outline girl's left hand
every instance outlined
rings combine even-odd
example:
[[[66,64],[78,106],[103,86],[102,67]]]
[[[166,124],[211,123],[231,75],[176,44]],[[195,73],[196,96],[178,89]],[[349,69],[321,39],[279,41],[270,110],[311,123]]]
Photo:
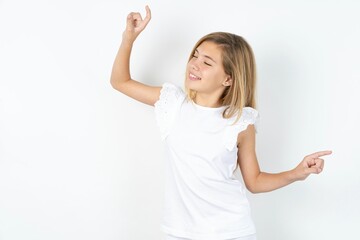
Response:
[[[146,6],[146,15],[144,19],[142,19],[142,17],[140,13],[136,12],[132,12],[128,15],[127,19],[127,23],[125,31],[123,33],[123,38],[127,39],[128,40],[135,41],[135,40],[138,36],[145,28],[149,22],[151,18],[151,12],[149,6]]]
[[[324,161],[321,157],[326,155],[330,155],[333,151],[319,151],[321,152],[316,152],[306,156],[300,164],[294,169],[293,170],[295,179],[298,180],[304,180],[311,174],[318,174],[322,172],[324,165]]]

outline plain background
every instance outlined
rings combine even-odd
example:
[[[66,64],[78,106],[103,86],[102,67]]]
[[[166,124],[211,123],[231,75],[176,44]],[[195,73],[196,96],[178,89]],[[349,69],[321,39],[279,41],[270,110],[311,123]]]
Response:
[[[326,159],[324,172],[271,193],[249,195],[254,220],[257,227],[259,240],[315,240],[360,239],[358,228],[360,221],[359,131],[360,73],[359,63],[360,49],[360,5],[358,1],[234,1],[136,1],[74,0],[50,1],[0,0],[0,240],[86,239],[123,240],[161,240],[163,236],[160,230],[164,168],[163,147],[154,117],[153,108],[130,99],[112,89],[109,82],[113,60],[118,49],[127,14],[132,11],[145,12],[144,6],[149,3],[153,14],[151,22],[135,44],[131,61],[132,77],[150,85],[160,85],[164,82],[171,82],[182,86],[187,57],[196,41],[205,34],[215,31],[229,31],[245,37],[253,48],[257,60],[258,74],[258,107],[261,117],[257,139],[257,154],[262,171],[277,172],[294,168],[305,155],[320,150],[332,149],[334,154]]]

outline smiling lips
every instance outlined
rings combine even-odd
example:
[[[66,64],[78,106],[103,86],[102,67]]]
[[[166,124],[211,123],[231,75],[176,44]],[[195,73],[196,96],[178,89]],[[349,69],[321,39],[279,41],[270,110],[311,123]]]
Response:
[[[201,78],[194,75],[195,74],[190,73],[189,75],[189,79],[192,80],[201,80]]]

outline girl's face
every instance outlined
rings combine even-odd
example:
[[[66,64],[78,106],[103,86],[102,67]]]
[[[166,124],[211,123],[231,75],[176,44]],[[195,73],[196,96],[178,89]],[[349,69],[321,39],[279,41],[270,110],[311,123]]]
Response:
[[[218,45],[214,43],[209,41],[205,41],[198,46],[195,51],[194,54],[190,60],[187,65],[186,77],[186,81],[185,83],[186,87],[197,92],[197,94],[205,94],[210,95],[215,93],[220,97],[225,88],[224,83],[227,84],[230,78],[229,75],[225,74],[222,62],[222,54],[221,50]]]

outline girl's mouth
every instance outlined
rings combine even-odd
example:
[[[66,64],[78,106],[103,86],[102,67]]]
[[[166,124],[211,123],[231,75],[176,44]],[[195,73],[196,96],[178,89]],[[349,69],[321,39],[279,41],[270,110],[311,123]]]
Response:
[[[195,75],[191,73],[189,75],[189,79],[192,80],[201,80],[201,78],[196,76],[197,75]]]

